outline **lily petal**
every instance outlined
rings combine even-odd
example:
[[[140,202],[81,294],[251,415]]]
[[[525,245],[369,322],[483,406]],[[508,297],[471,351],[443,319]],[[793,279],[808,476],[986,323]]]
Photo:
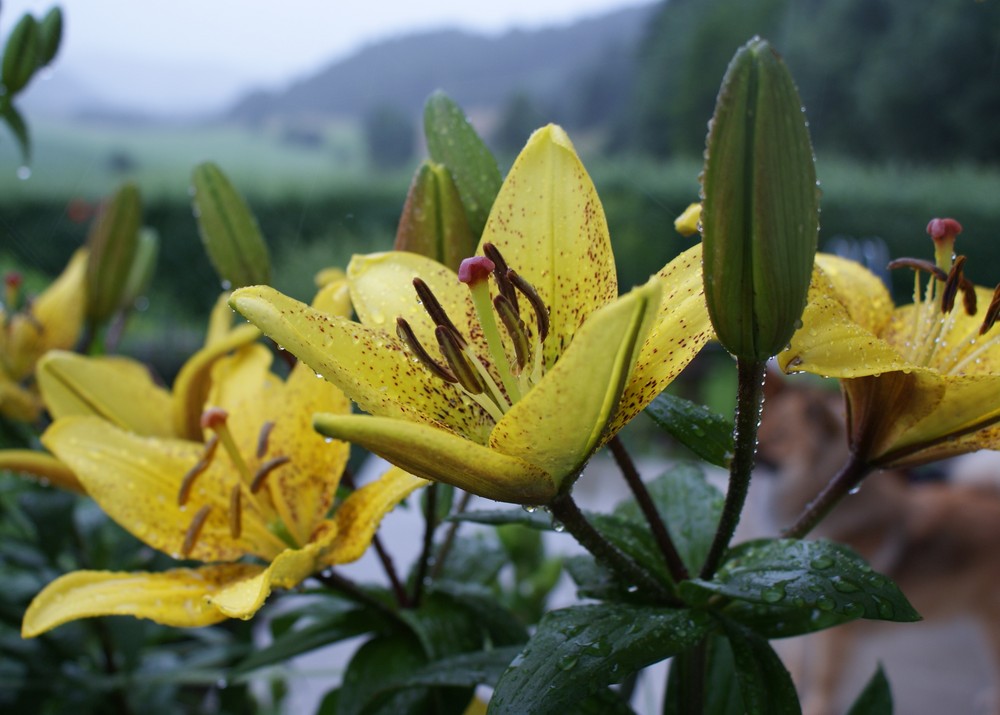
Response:
[[[604,434],[660,305],[661,291],[659,282],[655,279],[592,314],[578,331],[565,353],[543,379],[497,423],[490,437],[490,446],[507,455],[515,456],[541,468],[553,477],[558,488],[564,478],[576,475],[595,449],[600,446]]]
[[[370,545],[383,517],[418,488],[430,484],[428,480],[412,475],[397,467],[392,467],[380,477],[350,494],[337,509],[333,519],[337,526],[335,539],[324,557],[324,563],[330,565],[350,563],[361,557]]]
[[[5,449],[0,451],[0,469],[30,475],[42,482],[62,489],[80,494],[86,493],[84,488],[75,475],[65,464],[50,455],[40,451],[23,449]]]
[[[656,274],[663,289],[657,317],[643,345],[610,427],[609,434],[614,434],[641,411],[672,382],[714,335],[704,298],[701,268],[702,247],[698,244],[679,255]]]
[[[466,402],[456,388],[438,378],[411,357],[399,340],[387,333],[320,312],[267,286],[252,286],[235,291],[230,303],[235,309],[311,367],[340,388],[365,411],[375,415],[412,420],[448,428],[475,441],[485,442],[493,422],[481,409]]]
[[[384,417],[317,414],[314,418],[314,425],[321,433],[360,445],[416,476],[451,484],[486,498],[523,504],[546,504],[556,495],[556,486],[551,476],[542,469],[518,457],[504,454],[441,429],[418,423]]]
[[[51,583],[37,595],[26,611],[22,625],[22,637],[34,637],[69,621],[97,616],[126,615],[149,619],[165,625],[177,627],[192,627],[210,625],[224,620],[225,616],[205,602],[205,597],[225,587],[234,580],[248,578],[262,567],[245,564],[221,564],[192,569],[178,569],[157,573],[78,571],[62,576]]]
[[[225,479],[227,467],[214,462],[200,477],[184,509],[178,507],[177,498],[182,476],[202,458],[204,444],[180,440],[141,437],[118,429],[96,417],[68,417],[55,422],[42,436],[42,443],[75,473],[87,492],[108,515],[136,537],[153,547],[177,558],[182,555],[184,538],[192,519],[202,506],[213,507],[190,554],[191,558],[206,561],[236,560],[248,552],[268,558],[283,550],[286,545],[264,528],[267,516],[258,512],[255,501],[247,500],[243,505],[243,529],[239,540],[230,536],[227,514],[230,481]],[[223,455],[217,455],[216,460],[226,459]]]
[[[814,282],[820,281],[827,285],[829,294],[844,305],[851,320],[874,334],[881,334],[893,311],[893,303],[888,290],[881,279],[859,263],[833,254],[817,253],[816,264],[822,277],[814,276]]]
[[[200,419],[210,386],[211,368],[215,361],[227,354],[243,346],[255,342],[260,336],[260,331],[253,326],[243,325],[232,330],[224,336],[212,338],[211,342],[199,351],[184,364],[177,376],[173,390],[173,429],[176,436],[194,440],[201,440]]]
[[[118,357],[87,357],[64,351],[50,351],[38,362],[37,377],[40,391],[52,417],[56,419],[73,415],[90,415],[102,418],[119,427],[146,436],[172,436],[171,404],[172,398],[169,392],[155,384],[147,368],[136,361]]]
[[[576,330],[592,312],[615,299],[618,294],[616,271],[606,219],[595,188],[566,133],[558,126],[550,125],[535,131],[514,163],[495,201],[484,230],[478,254],[482,254],[482,243],[489,242],[497,246],[513,268],[534,286],[550,310],[550,334],[544,344],[545,363],[550,367],[566,349]]]

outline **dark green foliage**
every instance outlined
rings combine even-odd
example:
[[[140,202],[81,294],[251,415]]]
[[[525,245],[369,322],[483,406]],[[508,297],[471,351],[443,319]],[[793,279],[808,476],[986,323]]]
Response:
[[[883,669],[881,663],[874,674],[846,715],[893,715],[893,701],[890,686]]]

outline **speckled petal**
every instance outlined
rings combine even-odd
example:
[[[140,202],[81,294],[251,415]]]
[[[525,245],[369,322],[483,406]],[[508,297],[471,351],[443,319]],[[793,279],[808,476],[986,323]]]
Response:
[[[292,588],[309,576],[322,568],[321,555],[336,535],[336,529],[325,530],[324,537],[299,549],[287,549],[276,556],[269,566],[245,579],[235,581],[207,597],[208,603],[224,615],[232,618],[249,619],[260,609],[274,587],[283,588]]]
[[[779,366],[787,373],[803,371],[830,377],[853,378],[895,371],[907,371],[918,367],[901,356],[893,346],[853,321],[844,305],[814,284],[810,288],[808,302],[801,318],[803,325],[793,336],[789,347],[777,356]]]
[[[490,242],[499,248],[509,265],[534,286],[550,309],[551,331],[544,345],[546,364],[551,366],[567,347],[574,333],[590,313],[616,298],[618,293],[615,265],[605,215],[596,191],[569,138],[561,128],[551,125],[535,131],[514,163],[495,201],[482,236],[482,242]],[[477,253],[482,255],[482,243]]]
[[[443,430],[421,424],[381,417],[328,415],[320,414],[314,418],[315,427],[322,433],[360,445],[416,476],[447,483],[493,500],[524,504],[546,504],[556,495],[556,488],[552,479],[544,470],[517,457],[506,455]]]
[[[174,435],[193,440],[201,440],[200,420],[210,386],[210,375],[212,366],[216,360],[241,347],[254,342],[260,337],[260,331],[253,326],[241,325],[222,337],[213,338],[211,342],[189,359],[182,367],[175,380],[173,390],[173,407]]]
[[[84,488],[75,475],[65,464],[48,454],[40,451],[23,449],[5,449],[0,451],[0,470],[5,470],[33,477],[43,483],[80,494],[85,494]]]
[[[329,565],[349,563],[359,559],[370,545],[383,517],[415,490],[430,483],[426,480],[412,475],[396,467],[392,467],[378,479],[353,492],[337,509],[334,519],[337,526],[335,539],[324,557],[324,562]]]
[[[243,564],[221,564],[192,569],[178,569],[157,573],[142,573],[87,571],[77,571],[58,578],[37,595],[26,611],[22,625],[22,637],[34,637],[69,621],[98,616],[125,615],[149,619],[161,624],[174,627],[194,627],[210,625],[224,620],[225,616],[205,602],[205,597],[239,579],[244,579],[261,570],[259,566]]]
[[[566,477],[574,477],[602,442],[608,422],[616,409],[640,349],[657,314],[661,295],[659,280],[653,280],[594,313],[578,331],[566,352],[541,381],[498,422],[491,435],[490,446],[505,454],[515,456],[540,467],[551,475],[558,488]]]
[[[315,310],[268,287],[256,286],[235,291],[230,302],[235,309],[257,325],[269,336],[340,388],[364,410],[375,415],[398,418],[447,427],[468,438],[485,444],[492,421],[481,409],[464,400],[459,390],[437,378],[411,356],[394,335]]]
[[[829,293],[845,306],[850,319],[866,330],[877,335],[881,333],[893,312],[893,303],[889,292],[881,279],[859,263],[836,255],[820,253],[816,257],[816,265],[829,285]],[[814,282],[820,279],[814,277]]]
[[[662,286],[662,295],[657,317],[646,339],[622,397],[620,406],[613,418],[609,434],[613,435],[640,412],[675,379],[714,335],[704,299],[701,265],[701,245],[697,244],[677,257],[656,274]]]
[[[87,357],[65,351],[50,351],[38,362],[37,377],[40,390],[50,414],[56,419],[73,415],[88,415],[100,417],[124,429],[148,436],[172,436],[171,404],[172,400],[170,393],[155,384],[146,366],[133,360],[119,357]]]
[[[193,517],[204,505],[212,505],[212,509],[190,554],[191,558],[206,561],[232,560],[251,552],[268,559],[286,546],[264,527],[265,520],[253,500],[245,500],[243,506],[243,528],[240,540],[234,540],[229,534],[228,497],[234,478],[221,449],[210,467],[198,477],[185,508],[178,507],[178,493],[183,477],[202,457],[204,445],[181,440],[140,437],[120,430],[96,417],[69,417],[57,421],[42,436],[43,445],[72,469],[88,493],[108,515],[135,536],[151,546],[179,558],[186,533]]]

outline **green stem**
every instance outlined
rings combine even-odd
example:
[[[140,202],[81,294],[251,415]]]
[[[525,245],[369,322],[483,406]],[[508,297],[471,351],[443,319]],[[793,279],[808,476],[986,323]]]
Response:
[[[414,586],[411,601],[414,606],[419,606],[423,593],[424,582],[427,578],[429,563],[433,552],[434,534],[437,524],[437,505],[438,483],[432,483],[425,491],[426,498],[425,503],[425,525],[423,547],[417,565],[414,581]]]
[[[669,533],[630,455],[617,435],[609,441],[608,445],[649,526],[655,540],[664,557],[673,582],[678,583],[689,578],[689,574]]]
[[[456,519],[450,524],[433,566],[431,573],[431,580],[433,581],[439,578],[442,574],[449,554],[454,544],[461,522]],[[454,513],[455,517],[465,512],[471,500],[472,496],[471,492],[464,492]]]
[[[328,571],[313,574],[313,578],[352,601],[363,606],[369,607],[385,616],[390,620],[397,623],[404,623],[397,612],[385,603],[363,590],[354,582],[328,569]]]
[[[568,493],[560,493],[549,505],[550,512],[580,544],[627,583],[634,585],[668,603],[673,604],[677,601],[664,587],[627,555],[607,540],[588,522],[579,508]]]
[[[730,464],[730,479],[722,514],[714,539],[700,575],[704,579],[711,579],[720,564],[737,527],[745,502],[755,458],[757,433],[763,400],[763,381],[766,369],[766,361],[737,358],[738,385],[733,458]]]
[[[858,458],[857,453],[852,452],[847,461],[840,470],[827,484],[815,499],[808,504],[803,512],[791,526],[782,531],[782,536],[788,538],[804,538],[847,494],[851,493],[870,472],[872,468],[866,461]]]

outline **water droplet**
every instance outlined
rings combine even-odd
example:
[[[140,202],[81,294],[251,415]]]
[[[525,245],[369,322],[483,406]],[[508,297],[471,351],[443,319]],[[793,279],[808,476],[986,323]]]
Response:
[[[535,513],[537,511],[538,507],[533,505],[523,505],[522,508],[526,513],[531,514]]]
[[[829,568],[833,566],[833,559],[829,557],[822,556],[812,560],[811,563],[812,568],[819,570],[824,570]]]
[[[816,605],[820,610],[825,611],[831,611],[835,608],[836,604],[832,598],[826,595],[822,595],[816,600]]]
[[[769,587],[763,590],[761,595],[763,600],[767,603],[777,603],[785,598],[785,590],[783,585],[777,583],[777,585]]]
[[[16,174],[18,179],[23,181],[29,179],[32,174],[32,169],[24,164],[17,169]]]
[[[227,280],[222,280],[221,283],[222,290],[227,291],[232,289],[232,285],[231,281]]]
[[[856,584],[850,581],[843,579],[837,579],[833,581],[833,588],[841,593],[851,593],[859,591],[860,587]]]
[[[558,668],[564,671],[567,671],[571,669],[576,665],[578,661],[578,657],[575,655],[571,655],[569,656],[565,656],[558,661],[557,662]]]

